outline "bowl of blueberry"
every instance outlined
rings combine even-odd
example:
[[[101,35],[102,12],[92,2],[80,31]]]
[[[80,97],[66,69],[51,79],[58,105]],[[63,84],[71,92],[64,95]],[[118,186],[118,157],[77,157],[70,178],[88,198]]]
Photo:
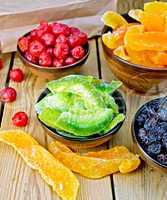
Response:
[[[150,101],[145,104],[141,107],[139,109],[136,114],[132,123],[132,131],[133,139],[139,152],[141,156],[146,162],[152,166],[160,169],[167,172],[167,97],[162,97]]]
[[[50,23],[45,22],[41,22],[39,26],[31,31],[22,36],[18,39],[17,46],[17,50],[20,57],[24,64],[29,67],[34,74],[48,79],[53,79],[68,75],[72,73],[79,73],[82,65],[87,59],[89,54],[89,46],[87,34],[83,32],[78,28],[64,24],[56,22]]]

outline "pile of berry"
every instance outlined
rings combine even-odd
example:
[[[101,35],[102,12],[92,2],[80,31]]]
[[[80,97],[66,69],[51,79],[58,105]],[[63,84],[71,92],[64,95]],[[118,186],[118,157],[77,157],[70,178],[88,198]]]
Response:
[[[166,166],[167,166],[167,98],[161,98],[152,101],[146,104],[141,111],[137,118],[137,123],[138,131],[137,136],[143,148],[152,158],[156,160],[160,163]]]
[[[59,68],[63,66],[70,65],[76,62],[82,58],[83,58],[86,52],[85,48],[85,44],[88,42],[88,38],[86,33],[80,31],[78,28],[72,27],[67,26],[67,25],[55,22],[56,23],[49,24],[46,22],[41,22],[39,26],[35,29],[30,32],[30,34],[20,38],[18,42],[18,45],[25,58],[31,62],[35,64],[38,64],[42,66],[51,67],[55,67]]]

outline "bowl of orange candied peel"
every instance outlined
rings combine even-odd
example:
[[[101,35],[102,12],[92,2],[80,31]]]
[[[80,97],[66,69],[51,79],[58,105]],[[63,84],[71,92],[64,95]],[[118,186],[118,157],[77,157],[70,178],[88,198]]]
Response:
[[[136,9],[130,10],[128,14],[121,15],[117,13],[112,11],[106,11],[102,17],[102,20],[105,25],[102,32],[102,42],[105,58],[108,65],[112,71],[113,74],[124,83],[124,85],[131,89],[135,90],[137,92],[147,94],[156,94],[162,92],[166,89],[165,85],[167,85],[167,17],[167,3],[163,2],[153,1],[155,2],[144,3],[144,9]]]

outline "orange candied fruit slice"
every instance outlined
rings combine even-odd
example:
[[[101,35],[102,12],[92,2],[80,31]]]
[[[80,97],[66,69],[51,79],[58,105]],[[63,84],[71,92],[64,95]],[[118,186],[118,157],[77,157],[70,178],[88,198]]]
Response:
[[[115,55],[127,61],[130,61],[130,58],[127,54],[124,46],[122,46],[124,45],[120,46],[113,51],[114,55]]]
[[[152,56],[151,58],[152,62],[156,65],[167,66],[167,52],[157,52],[156,55]]]
[[[158,1],[153,1],[155,2],[149,2],[144,4],[144,11],[149,12],[147,13],[152,13],[161,14],[167,12],[167,3]]]
[[[0,134],[0,141],[5,143],[11,146],[17,151],[27,164],[29,166],[33,169],[38,171],[42,177],[48,184],[52,186],[53,190],[56,191],[59,196],[64,200],[75,200],[77,196],[79,185],[79,183],[77,179],[71,171],[65,166],[62,163],[55,159],[56,158],[41,146],[29,135],[22,131],[14,130],[10,130],[8,131],[1,131]]]
[[[108,11],[104,13],[101,19],[105,25],[106,25],[112,28],[113,29],[115,29],[124,25],[127,25],[128,23],[121,15],[113,11]]]
[[[75,154],[77,153],[63,152],[62,146],[58,145],[54,141],[49,144],[49,150],[56,158],[73,171],[78,173],[86,177],[94,179],[103,177],[110,174],[120,171],[121,173],[125,173],[130,172],[134,170],[139,166],[140,162],[140,160],[138,156],[126,151],[128,150],[127,149],[119,151],[115,150],[109,150],[113,153],[108,153],[108,149],[107,152],[104,151],[97,156],[94,155],[97,153],[91,153],[92,156],[89,156],[89,154],[81,155]],[[130,169],[129,165],[128,165],[127,169],[123,164],[123,160],[125,163],[126,159],[128,163],[131,163],[132,168]],[[107,153],[105,158],[104,159],[103,154]],[[121,152],[125,152],[124,154]],[[122,164],[123,166],[122,168],[121,169]]]

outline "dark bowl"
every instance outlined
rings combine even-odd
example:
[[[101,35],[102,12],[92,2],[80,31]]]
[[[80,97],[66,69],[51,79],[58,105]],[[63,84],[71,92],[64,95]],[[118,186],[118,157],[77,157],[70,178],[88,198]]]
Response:
[[[55,139],[64,143],[68,146],[74,149],[77,148],[88,148],[98,146],[108,141],[112,136],[114,134],[120,129],[123,124],[123,122],[120,123],[111,130],[105,134],[103,135],[95,135],[86,137],[72,136],[70,133],[70,135],[67,133],[59,131],[46,125],[38,118],[39,122],[40,122],[45,129],[48,134]],[[124,100],[120,92],[119,91],[115,91],[112,95],[114,98],[119,107],[119,112],[125,114],[126,116],[126,105]],[[43,99],[46,95],[50,93],[51,92],[47,89],[45,89],[41,94],[38,99],[37,102],[38,102]],[[37,116],[38,117],[38,113]]]
[[[134,140],[135,147],[137,151],[143,160],[147,162],[148,164],[149,165],[154,168],[159,169],[159,170],[167,172],[167,166],[164,165],[160,163],[155,159],[148,154],[144,149],[144,145],[142,145],[137,134],[137,133],[139,129],[138,123],[137,122],[137,118],[141,113],[145,107],[146,106],[155,101],[158,101],[162,99],[163,101],[163,98],[158,98],[153,100],[152,100],[146,103],[140,107],[134,117],[134,119],[133,119],[131,128],[132,132],[133,142]]]
[[[167,85],[167,68],[149,67],[131,63],[113,54],[113,51],[106,46],[102,40],[103,51],[104,49],[104,54],[107,64],[112,71],[113,74],[120,80],[129,88],[136,91],[137,92],[146,94],[151,95],[156,94],[162,92],[166,89],[165,85]],[[130,23],[136,23],[136,21],[130,17],[129,18],[128,14],[123,14],[125,15],[121,15]],[[112,33],[112,29],[109,27],[105,26],[102,31],[102,34],[107,33],[105,32],[111,31]]]
[[[80,73],[81,68],[82,66],[86,61],[89,55],[90,50],[89,43],[86,43],[84,46],[85,52],[86,52],[84,57],[76,62],[70,65],[62,66],[61,68],[53,67],[47,67],[41,66],[37,64],[35,64],[31,62],[25,58],[23,52],[22,53],[18,45],[17,46],[17,51],[19,56],[22,61],[31,71],[34,74],[45,79],[52,80],[65,76],[72,74],[79,73]],[[22,36],[27,36],[31,33],[29,32]]]

